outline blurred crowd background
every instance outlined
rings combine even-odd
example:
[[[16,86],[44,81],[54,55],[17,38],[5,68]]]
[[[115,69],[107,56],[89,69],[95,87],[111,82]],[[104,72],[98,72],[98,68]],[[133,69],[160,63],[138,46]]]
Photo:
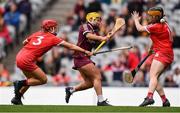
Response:
[[[115,35],[113,39],[106,44],[101,50],[105,50],[128,45],[133,45],[134,49],[109,53],[93,56],[92,58],[101,71],[102,75],[103,86],[134,87],[147,87],[149,80],[149,71],[151,58],[148,59],[142,67],[142,69],[138,72],[133,84],[128,84],[123,81],[123,71],[134,69],[141,60],[147,55],[151,42],[148,37],[149,35],[145,32],[137,32],[131,16],[132,11],[138,11],[142,17],[140,22],[144,25],[147,25],[146,16],[145,12],[151,7],[160,6],[164,9],[167,21],[171,28],[174,41],[173,47],[175,55],[173,64],[169,67],[167,69],[160,78],[161,83],[166,87],[180,87],[180,18],[180,0],[0,0],[0,82],[0,86],[7,86],[10,84],[4,81],[11,81],[23,79],[24,77],[20,70],[16,66],[14,62],[10,62],[14,67],[13,71],[9,71],[8,66],[2,61],[6,61],[8,56],[12,54],[13,51],[16,51],[17,47],[21,46],[21,41],[27,37],[30,33],[34,32],[33,27],[35,23],[42,18],[45,11],[53,9],[53,4],[61,3],[60,1],[68,2],[72,5],[71,10],[62,10],[66,14],[58,18],[64,18],[65,21],[60,23],[58,36],[69,42],[76,44],[78,37],[78,29],[81,24],[85,23],[85,19],[86,13],[91,11],[100,12],[102,15],[102,26],[99,33],[104,36],[113,28],[116,18],[121,17],[125,19],[126,25]],[[73,65],[73,60],[72,56],[73,52],[61,47],[55,47],[41,58],[39,58],[37,63],[47,74],[48,78],[48,82],[47,86],[67,86],[76,84],[81,81],[81,77],[78,71],[72,69]],[[56,15],[62,11],[56,10]],[[45,15],[51,15],[49,12]]]

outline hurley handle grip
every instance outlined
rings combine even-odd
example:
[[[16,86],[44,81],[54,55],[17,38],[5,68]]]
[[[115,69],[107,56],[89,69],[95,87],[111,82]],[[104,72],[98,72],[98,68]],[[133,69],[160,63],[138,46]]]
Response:
[[[94,53],[96,53],[98,50],[99,52],[99,50],[106,42],[107,41],[102,41],[99,46],[95,49]],[[107,37],[109,40],[112,36],[112,33],[110,31],[107,35]]]

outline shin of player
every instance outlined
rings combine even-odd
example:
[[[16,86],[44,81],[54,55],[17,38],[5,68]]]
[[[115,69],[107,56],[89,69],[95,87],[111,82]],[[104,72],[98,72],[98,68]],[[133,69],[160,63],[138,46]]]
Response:
[[[164,16],[164,12],[162,8],[160,7],[152,7],[154,8],[150,8],[147,12],[149,25],[145,26],[142,26],[139,22],[140,18],[138,13],[137,12],[133,12],[132,15],[133,20],[135,21],[135,25],[138,31],[145,31],[149,33],[150,35],[150,39],[153,41],[151,49],[153,49],[155,53],[153,56],[153,58],[150,70],[150,77],[149,88],[147,96],[140,106],[146,106],[154,103],[153,95],[155,90],[157,91],[160,96],[162,100],[162,105],[163,107],[170,106],[170,104],[167,98],[166,97],[162,86],[158,80],[158,79],[163,72],[173,61],[173,57],[174,57],[172,45],[173,40],[170,29],[167,23],[163,18]]]
[[[85,90],[90,88],[94,88],[96,92],[98,101],[97,104],[99,106],[107,106],[109,105],[105,99],[103,98],[101,80],[101,75],[99,70],[95,65],[95,63],[89,58],[91,57],[86,56],[79,52],[75,52],[74,55],[74,68],[77,69],[80,73],[83,79],[83,80],[79,85],[72,87],[68,87],[65,89],[66,93],[66,95],[65,99],[68,104],[71,95],[75,92]],[[77,45],[87,50],[91,51],[94,45],[98,42],[106,41],[109,39],[106,37],[99,36],[98,32],[101,22],[101,16],[99,13],[95,12],[91,12],[87,14],[86,18],[87,22],[84,24],[80,26],[78,41]]]
[[[31,86],[35,86],[45,84],[47,81],[47,77],[45,73],[36,65],[36,60],[44,54],[54,46],[58,46],[60,45],[72,50],[78,51],[82,53],[82,54],[86,54],[87,56],[91,56],[93,53],[81,48],[78,46],[72,44],[65,41],[60,38],[56,37],[57,26],[57,22],[55,20],[49,19],[50,20],[46,20],[42,21],[41,28],[41,30],[29,36],[23,43],[24,46],[23,47],[18,53],[16,57],[16,64],[18,68],[20,68],[26,77],[27,78],[26,80],[16,81],[14,82],[14,86],[15,96],[11,101],[13,104],[18,105],[22,105],[21,96],[26,92],[30,85]]]

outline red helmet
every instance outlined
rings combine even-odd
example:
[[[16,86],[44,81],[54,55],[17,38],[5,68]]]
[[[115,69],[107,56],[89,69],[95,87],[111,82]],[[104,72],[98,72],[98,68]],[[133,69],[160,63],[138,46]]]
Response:
[[[57,21],[52,19],[45,19],[47,20],[43,20],[41,24],[41,26],[42,28],[47,30],[52,27],[56,27],[57,25]]]

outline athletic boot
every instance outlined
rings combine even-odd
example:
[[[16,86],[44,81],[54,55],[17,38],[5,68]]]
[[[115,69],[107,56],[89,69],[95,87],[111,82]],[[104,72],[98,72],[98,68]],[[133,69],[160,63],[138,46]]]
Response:
[[[147,96],[144,100],[139,106],[142,107],[149,105],[154,104],[154,100],[153,99],[149,99]]]
[[[15,105],[23,105],[22,100],[21,102],[21,97],[16,97],[16,96],[12,98],[11,103]]]
[[[71,87],[66,87],[65,90],[66,94],[65,99],[66,103],[69,103],[70,95],[71,97],[72,93],[70,90],[74,89]]]
[[[22,83],[21,85],[19,81],[16,81],[12,84],[14,84],[14,89],[15,97],[19,96],[21,94],[19,92],[22,87],[23,87]]]
[[[19,93],[21,92],[19,92],[23,85],[18,82],[20,81],[15,81],[14,83],[13,81],[14,87],[14,89],[15,97],[12,98],[11,103],[15,105],[23,105],[22,101],[21,100],[22,94]]]
[[[170,103],[168,99],[167,98],[165,102],[163,102],[163,107],[170,107]]]
[[[109,104],[108,103],[107,99],[101,102],[97,102],[97,106],[111,106],[113,105]]]

